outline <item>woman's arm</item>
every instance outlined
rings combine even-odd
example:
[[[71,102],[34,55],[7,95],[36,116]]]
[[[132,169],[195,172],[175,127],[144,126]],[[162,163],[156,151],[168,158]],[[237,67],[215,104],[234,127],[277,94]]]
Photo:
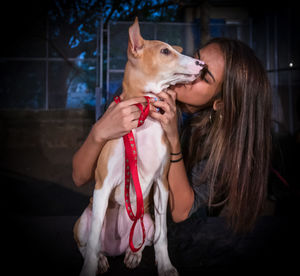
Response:
[[[76,186],[82,186],[94,177],[94,170],[95,170],[98,157],[103,147],[108,140],[119,138],[131,131],[132,129],[137,127],[140,112],[139,108],[134,105],[137,103],[145,103],[145,97],[139,97],[127,100],[117,104],[114,101],[100,119],[96,122],[92,128],[87,138],[83,144],[73,157],[73,172],[72,174],[73,180]]]
[[[99,136],[98,141],[96,138],[97,126],[97,122],[93,127],[88,136],[82,145],[73,157],[73,161],[72,163],[73,167],[73,171],[72,175],[75,185],[79,187],[90,181],[93,177],[95,168],[96,168],[97,159],[106,141],[104,138],[102,140]]]
[[[194,192],[188,180],[183,160],[176,162],[171,162],[169,170],[168,177],[170,192],[169,202],[171,211],[172,217],[175,222],[179,222],[185,220],[188,216],[194,201]],[[170,90],[159,93],[158,96],[164,101],[157,101],[153,102],[153,105],[164,110],[164,114],[153,111],[150,114],[152,118],[159,120],[169,141],[171,153],[176,153],[181,152],[180,142],[178,132],[176,105],[175,103],[176,99],[176,93]],[[182,157],[181,153],[180,155],[171,155],[171,160],[176,160]]]
[[[172,217],[175,222],[179,222],[185,220],[188,216],[194,202],[194,192],[189,182],[186,172],[185,166],[183,160],[177,162],[171,162],[168,175],[168,179],[170,190],[170,194],[169,201]],[[171,152],[176,153],[180,152],[180,143],[178,139],[178,142],[172,145],[171,146]],[[181,155],[171,156],[171,160],[177,160],[183,156]]]

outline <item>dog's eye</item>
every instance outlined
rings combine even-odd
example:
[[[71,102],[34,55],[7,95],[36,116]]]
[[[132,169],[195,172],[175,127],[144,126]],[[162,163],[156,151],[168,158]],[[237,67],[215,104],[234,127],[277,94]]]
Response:
[[[167,48],[163,48],[165,49],[161,49],[161,53],[165,55],[169,55],[170,54],[170,50]]]

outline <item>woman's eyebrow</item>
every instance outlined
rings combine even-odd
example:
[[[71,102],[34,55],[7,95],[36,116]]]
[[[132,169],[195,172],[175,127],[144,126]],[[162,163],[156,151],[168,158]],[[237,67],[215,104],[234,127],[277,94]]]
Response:
[[[215,82],[215,79],[213,75],[208,69],[207,64],[205,67],[206,72],[210,75],[214,82]],[[199,60],[201,60],[200,55],[200,50],[197,51],[197,56]]]

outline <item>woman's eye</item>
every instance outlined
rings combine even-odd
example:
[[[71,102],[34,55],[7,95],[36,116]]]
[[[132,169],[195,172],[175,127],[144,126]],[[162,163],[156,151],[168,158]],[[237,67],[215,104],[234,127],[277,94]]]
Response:
[[[170,50],[167,48],[163,48],[165,49],[161,49],[161,53],[165,55],[169,55],[170,54]]]
[[[200,78],[202,78],[200,79],[205,81],[205,82],[209,83],[206,77],[207,73],[207,70],[203,69],[201,72]]]

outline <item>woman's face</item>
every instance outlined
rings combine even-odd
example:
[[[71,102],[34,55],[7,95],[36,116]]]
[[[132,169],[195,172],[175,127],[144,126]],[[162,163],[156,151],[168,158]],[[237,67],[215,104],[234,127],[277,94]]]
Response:
[[[206,63],[208,71],[202,78],[199,78],[190,84],[181,85],[177,85],[173,88],[177,95],[177,100],[185,104],[189,112],[194,112],[209,102],[213,96],[217,94],[221,89],[223,81],[224,73],[224,58],[222,52],[217,44],[210,44],[203,48],[199,51],[200,57],[196,53],[195,57],[200,59]]]

